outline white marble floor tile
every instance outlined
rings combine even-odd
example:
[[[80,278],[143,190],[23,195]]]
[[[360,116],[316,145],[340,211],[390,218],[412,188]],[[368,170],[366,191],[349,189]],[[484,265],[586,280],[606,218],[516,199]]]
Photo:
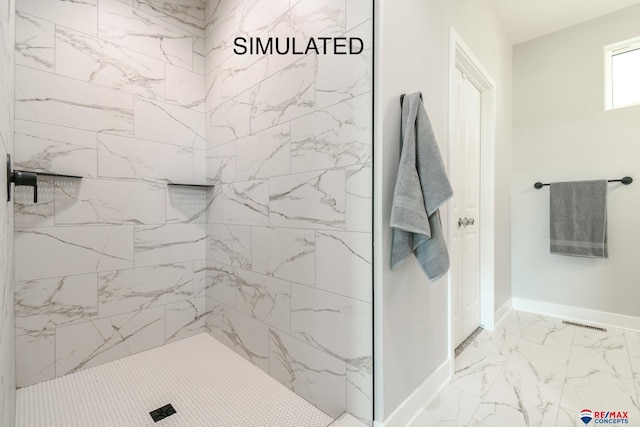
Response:
[[[505,366],[505,370],[542,383],[552,385],[558,387],[562,387],[565,377],[570,354],[568,350],[562,350],[537,344],[533,344],[523,340],[515,347]]]
[[[640,422],[640,413],[635,386],[633,380],[609,373],[570,363],[567,372],[567,376],[562,395],[561,407],[577,411],[588,408],[594,411],[628,411],[631,418]]]
[[[570,350],[573,341],[573,337],[576,327],[574,326],[563,324],[561,320],[540,315],[536,315],[531,321],[522,334],[522,340],[547,347],[551,347],[563,350]]]
[[[560,401],[561,389],[505,371],[500,374],[484,398],[473,416],[474,419],[488,426],[497,427],[511,426],[509,427],[554,426]]]
[[[554,426],[559,427],[582,427],[586,425],[580,419],[580,412],[587,407],[592,411],[619,411],[628,413],[629,425],[640,425],[640,332],[612,329],[602,332],[563,324],[561,319],[527,313],[512,312],[494,331],[483,330],[455,360],[455,373],[449,384],[433,399],[411,423],[411,427],[449,426],[484,427]]]
[[[452,386],[459,389],[480,397],[486,393],[491,385],[506,362],[507,358],[501,354],[488,353],[472,348],[467,348],[455,359],[455,374],[451,381]]]
[[[628,351],[623,330],[611,330],[604,332],[581,328],[577,328],[575,334],[571,354],[570,362],[587,367],[627,378],[632,378],[631,369]]]
[[[412,427],[421,427],[440,426],[454,427],[466,425],[470,420],[482,399],[479,397],[448,385],[442,390],[438,396],[429,403],[410,425]]]
[[[476,337],[474,341],[469,344],[468,348],[473,348],[483,352],[508,356],[520,339],[520,334],[508,329],[503,326],[499,326],[493,331],[484,330]]]

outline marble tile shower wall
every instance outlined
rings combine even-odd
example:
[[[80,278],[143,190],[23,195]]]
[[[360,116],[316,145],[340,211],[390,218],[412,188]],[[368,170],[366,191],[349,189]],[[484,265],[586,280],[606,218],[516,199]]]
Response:
[[[371,198],[372,176],[372,2],[368,0],[207,0],[206,55],[207,178],[216,185],[208,218],[208,257],[207,324],[211,334],[334,418],[346,410],[369,424],[372,412],[372,355]],[[233,50],[236,36],[270,38],[294,37],[305,46],[310,37],[361,37],[366,48],[360,55],[236,55]]]
[[[15,306],[18,386],[26,386],[135,353],[205,330],[206,286],[206,190],[183,187],[167,187],[166,183],[204,183],[206,142],[204,85],[205,57],[204,3],[200,0],[85,0],[79,3],[61,0],[16,0],[16,25],[15,168],[83,176],[82,180],[63,178],[40,178],[39,204],[32,204],[32,189],[17,189],[15,207]]]
[[[15,364],[14,315],[13,245],[14,237],[12,204],[7,202],[4,193],[0,202],[0,426],[13,426],[15,411]],[[0,161],[1,165],[0,176],[6,176],[5,161],[7,154],[13,155],[14,145],[13,125],[14,121],[14,106],[15,54],[14,50],[15,28],[14,0],[9,0],[0,5],[0,107]]]

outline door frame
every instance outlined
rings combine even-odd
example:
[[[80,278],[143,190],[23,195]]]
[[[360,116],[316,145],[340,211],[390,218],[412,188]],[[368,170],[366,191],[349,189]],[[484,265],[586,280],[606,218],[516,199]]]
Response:
[[[493,330],[495,325],[495,183],[495,133],[496,111],[496,86],[494,81],[455,30],[451,27],[450,31],[449,60],[449,119],[448,132],[449,142],[452,143],[454,136],[453,122],[452,118],[454,113],[454,75],[456,68],[460,68],[464,74],[481,92],[481,136],[480,159],[480,219],[479,223],[480,253],[480,322],[485,329]],[[452,371],[454,369],[453,308],[453,284],[450,274],[448,284],[448,310],[449,348]],[[452,217],[451,208],[448,212],[448,241],[451,241],[456,219]],[[450,171],[452,162],[451,155],[452,150],[448,150],[448,163]]]

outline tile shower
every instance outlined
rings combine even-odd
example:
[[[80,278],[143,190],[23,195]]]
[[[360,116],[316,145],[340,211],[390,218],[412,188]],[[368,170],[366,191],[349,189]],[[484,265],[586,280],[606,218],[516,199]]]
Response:
[[[17,188],[15,195],[15,329],[18,387],[25,387],[206,331],[334,418],[346,410],[366,422],[371,422],[372,361],[371,324],[371,171],[372,3],[365,0],[88,0],[84,2],[17,0],[15,18],[15,168],[83,176],[82,180],[56,177],[39,178],[39,204],[32,204],[32,189]],[[366,45],[361,55],[234,55],[233,37],[246,34],[274,37],[361,37]],[[166,183],[208,184],[214,187],[170,186]]]

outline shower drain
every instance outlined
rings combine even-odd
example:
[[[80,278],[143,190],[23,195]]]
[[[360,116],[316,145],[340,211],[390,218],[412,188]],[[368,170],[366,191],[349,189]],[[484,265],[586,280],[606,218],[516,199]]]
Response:
[[[176,411],[172,405],[168,404],[164,406],[155,410],[151,411],[150,414],[155,423],[156,422],[157,422],[172,415],[176,413]]]
[[[574,322],[568,321],[562,321],[563,324],[585,328],[604,332],[607,332],[607,329],[600,327],[589,325]]]

